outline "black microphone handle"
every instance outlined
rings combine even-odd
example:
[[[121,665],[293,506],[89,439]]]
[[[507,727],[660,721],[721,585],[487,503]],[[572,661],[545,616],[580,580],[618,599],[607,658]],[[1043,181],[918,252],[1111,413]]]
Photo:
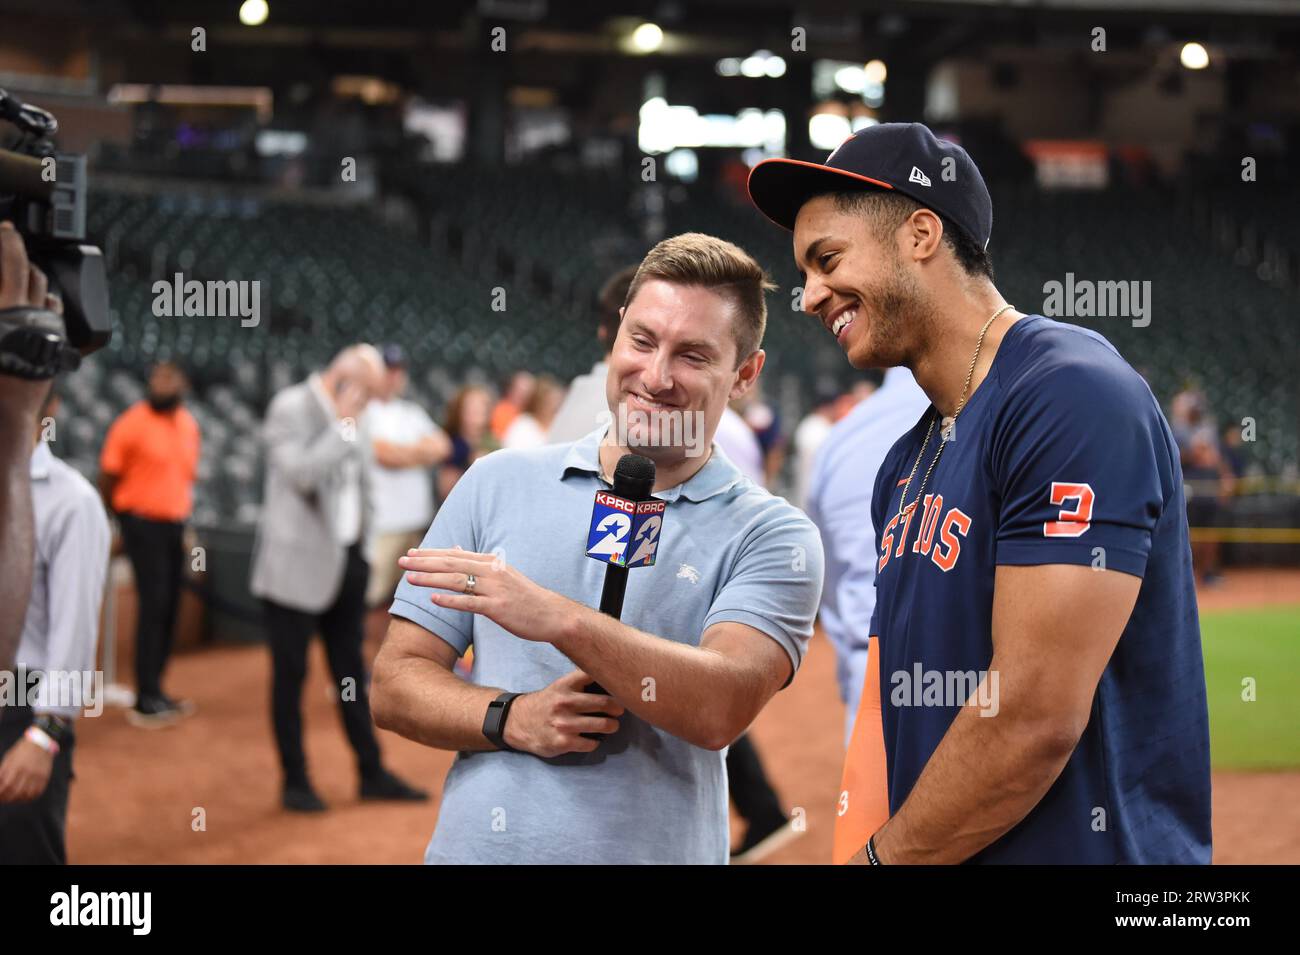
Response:
[[[616,467],[611,485],[613,494],[625,499],[639,502],[651,499],[655,473],[655,463],[645,457],[629,453],[622,456]],[[621,618],[629,569],[623,564],[607,563],[599,610],[617,620]],[[607,695],[604,689],[595,681],[584,687],[584,692],[591,694]],[[583,733],[586,738],[600,740],[609,734]],[[596,717],[604,713],[582,714]]]
[[[608,563],[606,569],[599,608],[601,612],[611,616],[616,619],[620,619],[625,596],[629,569],[621,564]],[[584,688],[584,692],[603,695],[606,691],[597,683],[593,682]]]
[[[600,611],[617,619],[621,617],[629,571],[627,567],[620,564],[611,563],[607,565],[600,603]]]
[[[606,567],[606,571],[599,611],[620,620],[625,595],[629,569],[621,564],[609,563]],[[596,681],[584,686],[584,693],[605,695],[605,690]],[[606,734],[592,733],[582,733],[585,738],[602,740]],[[602,713],[591,713],[582,715],[593,716],[606,715]]]

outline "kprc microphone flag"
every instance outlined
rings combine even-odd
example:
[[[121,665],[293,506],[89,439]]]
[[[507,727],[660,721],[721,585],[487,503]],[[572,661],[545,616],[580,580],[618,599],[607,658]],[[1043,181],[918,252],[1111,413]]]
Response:
[[[602,490],[596,494],[589,530],[586,555],[597,560],[631,568],[654,565],[658,538],[661,530],[666,503],[660,500],[633,501]]]

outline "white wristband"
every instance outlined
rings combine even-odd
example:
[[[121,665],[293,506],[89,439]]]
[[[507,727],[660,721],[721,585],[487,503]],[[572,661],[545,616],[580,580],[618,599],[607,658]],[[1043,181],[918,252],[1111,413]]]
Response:
[[[24,733],[24,737],[31,742],[35,744],[50,755],[57,755],[59,751],[59,746],[57,742],[43,730],[36,726],[29,726]]]

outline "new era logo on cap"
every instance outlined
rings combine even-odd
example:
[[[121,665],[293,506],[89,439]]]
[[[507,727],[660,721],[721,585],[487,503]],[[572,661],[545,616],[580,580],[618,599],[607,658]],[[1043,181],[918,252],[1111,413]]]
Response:
[[[756,164],[747,183],[751,200],[769,219],[792,231],[802,205],[814,197],[827,193],[869,189],[894,190],[947,217],[981,246],[987,248],[992,226],[992,205],[988,190],[973,160],[959,144],[938,137],[920,123],[883,123],[863,128],[844,141],[822,164],[794,159],[770,159]],[[933,178],[921,169],[943,170],[941,175]]]

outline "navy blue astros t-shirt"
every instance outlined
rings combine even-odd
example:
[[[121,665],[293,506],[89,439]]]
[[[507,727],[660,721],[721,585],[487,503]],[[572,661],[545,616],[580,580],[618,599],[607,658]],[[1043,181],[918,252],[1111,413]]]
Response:
[[[1011,324],[986,376],[963,410],[917,506],[913,502],[940,439],[938,424],[913,479],[906,511],[899,515],[901,496],[930,422],[931,411],[892,447],[877,477],[872,507],[877,539],[877,599],[871,632],[879,637],[882,708],[891,814],[900,809],[967,696],[986,675],[993,653],[991,622],[997,565],[1082,564],[1142,578],[1137,603],[1097,687],[1087,728],[1057,781],[1022,822],[967,861],[978,863],[1209,863],[1211,854],[1209,740],[1205,680],[1181,471],[1175,440],[1149,387],[1104,338],[1094,332],[1034,315]],[[972,703],[996,706],[992,679]]]

